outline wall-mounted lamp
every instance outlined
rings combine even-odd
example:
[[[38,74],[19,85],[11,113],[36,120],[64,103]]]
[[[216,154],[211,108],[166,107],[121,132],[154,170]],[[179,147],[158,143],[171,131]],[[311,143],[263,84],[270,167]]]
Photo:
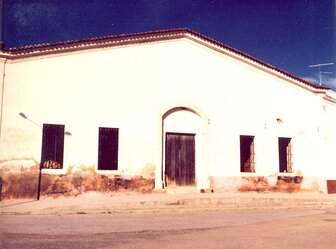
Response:
[[[20,112],[19,115],[24,118],[27,119],[28,119],[26,115],[24,113]]]
[[[28,120],[38,126],[38,127],[42,128],[43,127],[32,120],[27,117],[24,113],[20,112],[19,115],[23,118]]]
[[[20,112],[19,115],[23,118],[28,120],[36,125],[42,129],[42,126],[38,124],[26,116],[24,113]],[[66,131],[65,130],[64,135],[71,136],[73,135],[68,131]]]
[[[283,120],[280,118],[276,118],[277,123],[279,124],[283,123]]]
[[[73,135],[69,132],[67,131],[66,131],[65,130],[64,135],[71,136]]]

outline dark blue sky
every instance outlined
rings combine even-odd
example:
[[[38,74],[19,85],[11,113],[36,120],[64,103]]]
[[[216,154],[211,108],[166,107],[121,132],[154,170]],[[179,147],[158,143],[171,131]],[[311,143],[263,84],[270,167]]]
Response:
[[[323,63],[336,62],[336,0],[218,0],[54,0],[3,0],[3,38],[6,47],[14,47],[34,44],[54,42],[120,34],[176,28],[188,28],[226,44],[291,73],[311,81],[318,81],[318,68],[308,68],[309,65]],[[336,65],[322,67],[322,71],[333,72],[333,74],[323,74],[324,84],[336,88]]]

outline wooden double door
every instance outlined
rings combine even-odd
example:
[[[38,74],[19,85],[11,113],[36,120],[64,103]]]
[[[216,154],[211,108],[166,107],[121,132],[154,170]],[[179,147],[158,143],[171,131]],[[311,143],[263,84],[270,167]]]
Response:
[[[165,139],[165,180],[166,186],[195,186],[195,134],[183,133],[173,133],[167,132]]]

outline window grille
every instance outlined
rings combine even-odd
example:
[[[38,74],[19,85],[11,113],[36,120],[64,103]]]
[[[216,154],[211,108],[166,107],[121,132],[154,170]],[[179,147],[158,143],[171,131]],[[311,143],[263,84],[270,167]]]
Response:
[[[240,138],[240,164],[241,172],[255,172],[255,151],[254,136],[247,136],[241,135]]]
[[[288,173],[293,172],[293,162],[292,143],[292,138],[284,137],[279,137],[278,139],[279,159],[279,172],[284,172],[282,173],[290,172]]]

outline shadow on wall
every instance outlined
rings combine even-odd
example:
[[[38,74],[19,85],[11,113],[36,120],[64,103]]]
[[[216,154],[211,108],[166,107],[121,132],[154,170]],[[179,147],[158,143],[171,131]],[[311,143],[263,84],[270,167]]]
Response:
[[[89,191],[110,192],[130,192],[151,193],[154,188],[154,180],[140,177],[135,177],[126,179],[119,175],[109,176],[97,174],[95,171],[94,166],[87,167],[82,165],[80,168],[69,167],[65,175],[57,175],[43,174],[41,185],[41,197],[75,196]],[[6,166],[0,168],[0,176],[3,180],[2,193],[2,199],[9,199],[13,198],[22,199],[32,199],[36,198],[37,192],[38,170],[38,164],[28,167],[20,167],[19,170],[15,170],[11,167]]]

